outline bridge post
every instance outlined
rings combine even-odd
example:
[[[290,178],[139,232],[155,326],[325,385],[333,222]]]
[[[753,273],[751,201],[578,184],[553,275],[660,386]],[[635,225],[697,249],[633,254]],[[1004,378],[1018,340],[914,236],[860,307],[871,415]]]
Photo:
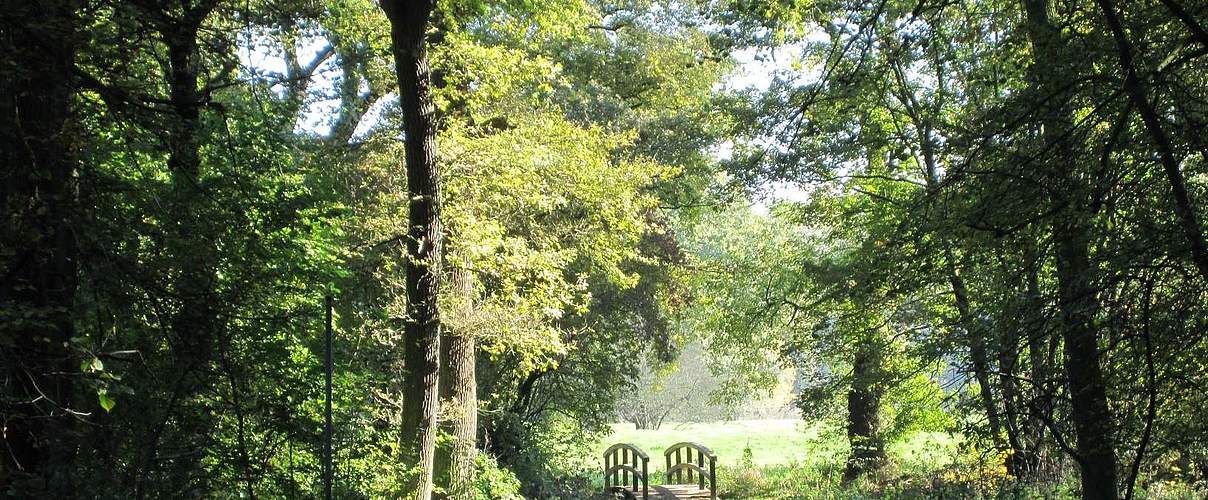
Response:
[[[604,482],[605,490],[609,491],[611,486],[610,479],[610,474],[609,472],[611,464],[611,459],[612,453],[605,453],[604,458]]]
[[[649,457],[642,457],[642,490],[643,500],[647,500],[648,496],[649,483],[648,472],[648,467]]]
[[[710,495],[711,500],[717,500],[716,457],[714,456],[710,456],[709,463],[710,487]]]
[[[626,487],[628,487],[630,483],[629,473],[627,469],[621,469],[621,484]],[[626,464],[630,464],[629,455],[629,450],[626,448],[621,448],[621,463]]]
[[[687,448],[685,451],[685,457],[686,463],[693,464],[693,449]],[[695,479],[694,475],[694,471],[691,469],[687,469],[687,479],[688,483],[693,483]]]
[[[672,479],[672,474],[671,470],[672,464],[671,456],[669,454],[665,454],[666,467],[665,469],[666,479],[666,483],[671,483]]]
[[[683,469],[676,469],[676,480],[677,484],[683,480]],[[680,449],[677,449],[675,453],[676,455],[675,461],[677,465],[683,463]]]

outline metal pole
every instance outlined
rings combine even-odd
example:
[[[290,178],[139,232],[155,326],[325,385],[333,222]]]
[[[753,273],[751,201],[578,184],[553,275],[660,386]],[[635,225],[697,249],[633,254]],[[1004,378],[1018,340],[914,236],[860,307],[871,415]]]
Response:
[[[332,414],[332,378],[333,374],[332,351],[332,309],[333,300],[330,294],[325,297],[325,320],[326,324],[325,335],[325,412],[324,443],[325,447],[324,460],[324,488],[326,500],[332,500],[332,460],[333,454],[332,441],[333,437]]]

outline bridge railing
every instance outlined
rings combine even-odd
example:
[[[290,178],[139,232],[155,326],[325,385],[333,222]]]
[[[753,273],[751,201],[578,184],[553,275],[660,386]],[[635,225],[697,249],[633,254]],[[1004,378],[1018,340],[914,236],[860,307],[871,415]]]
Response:
[[[604,473],[605,491],[625,490],[631,488],[635,496],[640,492],[642,500],[648,499],[649,493],[648,474],[649,456],[634,445],[626,443],[619,443],[608,448],[604,453]]]
[[[690,442],[682,442],[671,446],[664,452],[666,463],[666,483],[671,484],[691,484],[696,483],[701,490],[705,490],[707,482],[710,499],[717,500],[716,469],[716,455],[709,449],[701,444]]]

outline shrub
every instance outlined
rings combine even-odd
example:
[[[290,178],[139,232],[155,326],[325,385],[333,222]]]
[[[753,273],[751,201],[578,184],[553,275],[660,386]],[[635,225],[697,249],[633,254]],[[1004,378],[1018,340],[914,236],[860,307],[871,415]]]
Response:
[[[475,460],[477,474],[475,480],[476,498],[483,500],[523,500],[524,496],[520,495],[521,483],[514,473],[503,468],[490,456],[480,452]]]

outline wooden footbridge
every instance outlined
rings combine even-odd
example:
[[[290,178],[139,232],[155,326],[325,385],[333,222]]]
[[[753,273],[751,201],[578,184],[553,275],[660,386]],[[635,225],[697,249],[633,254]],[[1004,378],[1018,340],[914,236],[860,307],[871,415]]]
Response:
[[[717,500],[716,467],[716,455],[705,446],[690,442],[681,442],[664,450],[666,482],[660,485],[649,485],[649,456],[632,444],[622,443],[611,446],[604,453],[604,479],[606,491],[615,497],[636,500],[708,499]]]

